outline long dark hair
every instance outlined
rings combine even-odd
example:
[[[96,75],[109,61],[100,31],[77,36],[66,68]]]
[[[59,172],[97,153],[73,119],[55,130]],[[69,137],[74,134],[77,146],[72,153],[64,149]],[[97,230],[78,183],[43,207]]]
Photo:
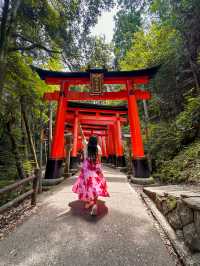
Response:
[[[88,154],[88,159],[92,161],[94,164],[96,161],[98,153],[97,142],[97,137],[95,136],[91,136],[89,139],[87,148]]]

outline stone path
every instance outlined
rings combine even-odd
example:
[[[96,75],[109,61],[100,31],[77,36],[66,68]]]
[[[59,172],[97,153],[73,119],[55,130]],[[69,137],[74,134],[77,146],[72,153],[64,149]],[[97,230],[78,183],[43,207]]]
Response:
[[[40,199],[40,207],[37,213],[33,215],[5,239],[0,242],[0,266],[22,266],[39,265],[43,266],[50,265],[83,266],[81,265],[96,266],[174,266],[175,264],[169,254],[144,207],[144,206],[137,194],[126,181],[126,176],[113,169],[105,168],[104,174],[107,178],[111,197],[106,199],[106,204],[103,198],[99,206],[100,215],[96,218],[92,217],[85,211],[81,202],[77,201],[76,195],[71,192],[71,188],[74,178],[67,180],[52,191]]]

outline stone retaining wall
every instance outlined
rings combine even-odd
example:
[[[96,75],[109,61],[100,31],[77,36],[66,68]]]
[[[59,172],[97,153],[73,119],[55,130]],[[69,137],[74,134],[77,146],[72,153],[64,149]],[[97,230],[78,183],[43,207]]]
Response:
[[[189,198],[178,197],[165,193],[162,195],[145,188],[143,190],[154,202],[159,210],[166,218],[169,223],[175,231],[177,235],[180,239],[183,239],[186,244],[192,252],[200,252],[200,197],[187,197]]]

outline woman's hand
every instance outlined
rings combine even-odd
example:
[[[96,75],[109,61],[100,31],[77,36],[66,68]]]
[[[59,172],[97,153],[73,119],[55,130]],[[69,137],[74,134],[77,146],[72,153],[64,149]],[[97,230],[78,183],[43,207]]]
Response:
[[[81,126],[79,122],[79,124],[80,131],[83,141],[83,145],[86,145],[87,143],[87,141],[85,137]]]

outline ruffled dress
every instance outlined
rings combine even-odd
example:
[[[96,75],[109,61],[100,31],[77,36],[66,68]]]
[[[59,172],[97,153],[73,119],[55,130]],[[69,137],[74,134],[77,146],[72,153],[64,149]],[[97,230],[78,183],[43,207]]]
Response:
[[[72,191],[77,194],[78,194],[79,200],[86,201],[91,201],[95,199],[99,196],[105,197],[109,197],[109,194],[107,188],[107,184],[104,176],[102,171],[101,164],[99,159],[97,159],[96,163],[94,163],[90,160],[87,157],[83,162],[80,173],[75,183],[72,188]]]

